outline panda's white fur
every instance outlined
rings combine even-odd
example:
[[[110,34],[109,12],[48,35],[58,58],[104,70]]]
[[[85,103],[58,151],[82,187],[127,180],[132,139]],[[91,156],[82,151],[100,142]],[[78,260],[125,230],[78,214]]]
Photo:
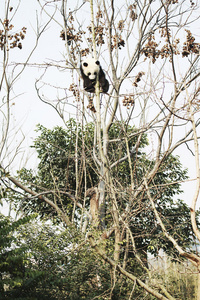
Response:
[[[86,58],[83,62],[82,60],[82,67],[83,73],[87,76],[88,76],[89,79],[93,81],[94,80],[96,80],[97,74],[99,74],[100,69],[100,65],[99,61],[94,59],[95,58],[90,57]]]
[[[105,74],[102,69],[100,65],[100,62],[94,58],[90,57],[88,57],[81,62],[80,69],[83,80],[84,89],[89,92],[95,93],[95,86],[97,77],[98,77],[100,85],[101,91],[106,94],[109,88],[109,83],[105,76]]]

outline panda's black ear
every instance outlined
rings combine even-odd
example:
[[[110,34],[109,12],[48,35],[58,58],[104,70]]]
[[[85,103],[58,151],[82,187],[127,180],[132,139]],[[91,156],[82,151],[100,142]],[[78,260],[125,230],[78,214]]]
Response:
[[[98,65],[100,65],[100,62],[97,60],[95,63]]]
[[[85,61],[83,64],[84,67],[87,67],[88,65],[87,61],[86,63]]]

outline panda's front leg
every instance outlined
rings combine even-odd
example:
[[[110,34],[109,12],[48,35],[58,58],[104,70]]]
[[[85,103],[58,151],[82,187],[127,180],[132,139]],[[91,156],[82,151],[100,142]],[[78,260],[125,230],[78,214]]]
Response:
[[[95,82],[91,81],[87,76],[84,80],[84,87],[85,91],[92,93],[95,93]]]

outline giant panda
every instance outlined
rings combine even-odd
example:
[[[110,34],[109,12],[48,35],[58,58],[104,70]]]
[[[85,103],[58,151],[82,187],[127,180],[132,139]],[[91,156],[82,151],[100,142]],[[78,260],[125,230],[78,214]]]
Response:
[[[100,91],[106,94],[109,88],[109,83],[105,76],[105,74],[101,67],[100,62],[94,58],[90,57],[88,58],[87,58],[81,62],[80,69],[83,80],[83,84],[85,91],[93,93],[95,93],[95,86],[97,78],[97,74],[98,75],[100,87]]]

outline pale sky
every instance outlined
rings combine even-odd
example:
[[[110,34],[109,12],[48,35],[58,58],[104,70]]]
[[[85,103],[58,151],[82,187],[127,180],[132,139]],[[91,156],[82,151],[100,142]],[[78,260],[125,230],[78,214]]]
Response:
[[[52,107],[43,103],[39,100],[34,86],[35,82],[42,74],[43,70],[39,70],[34,64],[50,63],[63,61],[62,64],[64,67],[65,53],[65,45],[60,36],[61,27],[56,22],[52,21],[47,27],[40,40],[37,48],[30,60],[31,66],[27,67],[15,84],[13,92],[14,99],[11,108],[12,117],[11,124],[11,137],[14,137],[12,144],[13,149],[20,143],[23,135],[26,137],[21,149],[26,153],[22,160],[21,154],[15,159],[12,166],[14,172],[16,168],[23,167],[26,161],[26,167],[34,167],[36,162],[35,156],[30,156],[30,146],[36,134],[34,130],[38,122],[48,128],[59,125],[63,126],[63,122]],[[16,31],[18,31],[23,27],[27,27],[26,39],[22,43],[22,50],[17,48],[10,51],[10,62],[17,62],[21,63],[29,54],[35,43],[36,36],[35,31],[37,27],[37,17],[39,26],[44,26],[48,18],[44,13],[40,14],[40,8],[37,1],[32,1],[22,0],[19,9],[12,22]],[[63,70],[62,72],[52,67],[45,76],[45,81],[47,81],[55,86],[64,87],[69,85],[68,73]],[[174,153],[181,157],[181,161],[184,167],[188,168],[190,178],[194,179],[196,174],[195,167],[195,161],[192,155],[188,150],[184,144]],[[192,197],[195,191],[195,181],[191,181],[183,184],[184,193],[178,196],[190,205]],[[65,110],[66,121],[69,116],[75,117],[76,111],[70,103],[66,103]],[[52,87],[44,89],[48,92],[45,96],[56,98],[63,97],[63,91],[58,92],[58,94],[52,93]],[[4,10],[0,10],[0,18],[4,20]],[[87,13],[89,8],[89,3],[86,3],[84,12]],[[17,1],[11,1],[11,6],[14,6]],[[0,62],[2,59],[2,54],[0,51]],[[198,208],[200,205],[200,197],[198,203]],[[59,19],[60,24],[62,24],[62,19]],[[22,67],[20,65],[15,71]],[[52,8],[52,13],[54,12],[54,8]],[[200,43],[200,35],[199,40]]]

